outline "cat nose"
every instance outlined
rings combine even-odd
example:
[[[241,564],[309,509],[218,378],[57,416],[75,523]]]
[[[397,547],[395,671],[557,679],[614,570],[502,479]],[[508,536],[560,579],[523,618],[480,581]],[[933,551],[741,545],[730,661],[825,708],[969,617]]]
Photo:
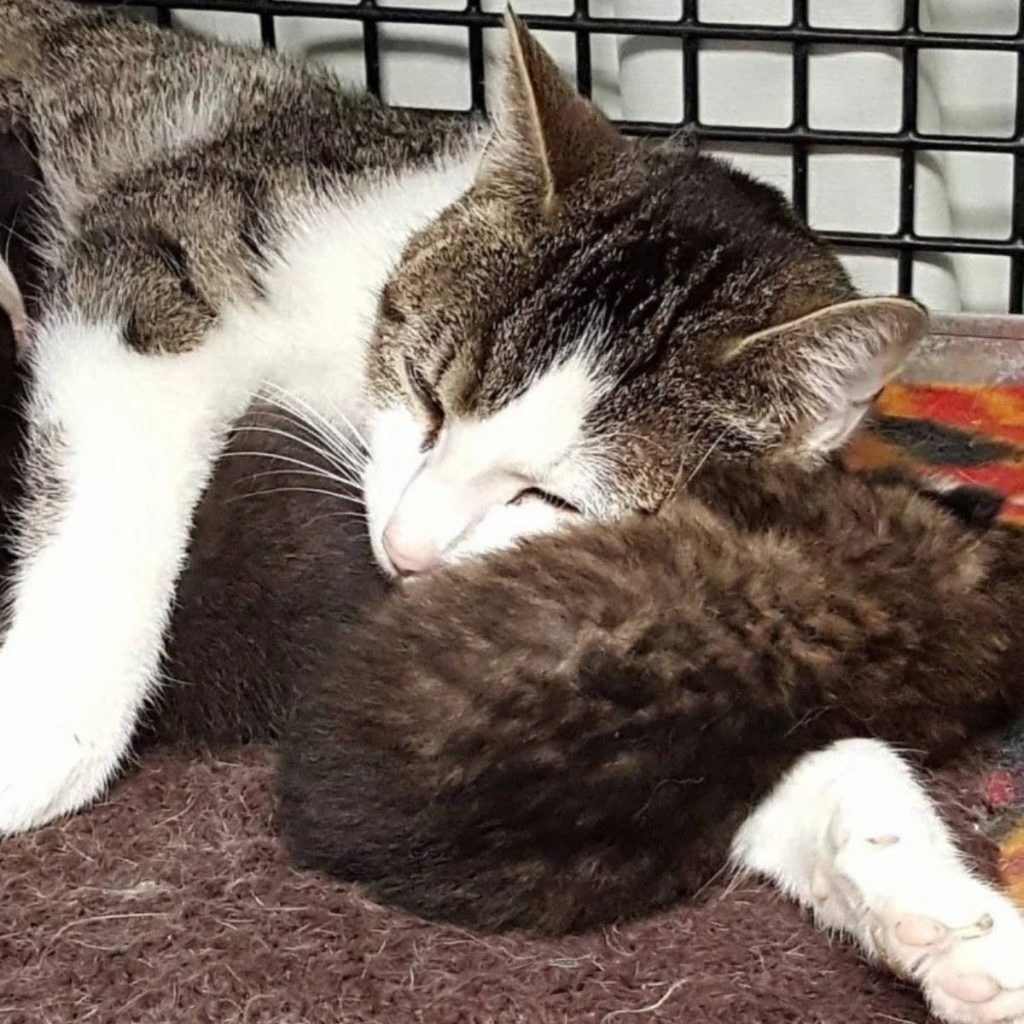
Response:
[[[392,522],[385,530],[382,540],[384,551],[396,571],[403,576],[415,575],[426,571],[437,563],[441,552],[426,538],[411,538],[398,531]]]

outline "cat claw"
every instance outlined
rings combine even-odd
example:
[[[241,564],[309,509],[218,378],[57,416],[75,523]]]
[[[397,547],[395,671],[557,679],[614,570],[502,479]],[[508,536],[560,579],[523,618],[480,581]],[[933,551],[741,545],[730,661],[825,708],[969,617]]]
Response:
[[[948,936],[964,941],[983,936],[992,930],[995,924],[991,914],[983,913],[976,921],[956,928],[950,928],[933,918],[917,914],[910,915],[897,923],[895,933],[898,940],[907,946],[933,946],[941,939]]]
[[[935,945],[938,941],[948,935],[949,931],[944,925],[932,918],[921,915],[911,915],[897,922],[895,930],[896,939],[904,945],[915,947],[926,947]]]
[[[973,876],[948,849],[936,846],[928,837],[886,836],[886,841],[846,834],[838,837],[831,858],[817,866],[812,887],[816,912],[823,922],[860,936],[865,946],[899,975],[919,985],[934,1016],[948,1024],[1024,1024],[1024,918],[1008,897]]]
[[[19,359],[24,355],[29,343],[29,325],[21,292],[7,263],[0,256],[0,311],[6,314],[10,321],[15,341],[16,354]]]

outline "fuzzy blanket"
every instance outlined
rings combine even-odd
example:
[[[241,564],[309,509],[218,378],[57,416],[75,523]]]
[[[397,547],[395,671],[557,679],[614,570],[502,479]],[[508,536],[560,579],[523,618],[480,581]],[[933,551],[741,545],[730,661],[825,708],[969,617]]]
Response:
[[[0,845],[0,1020],[7,1024],[61,1024],[82,1021],[124,1024],[589,1024],[924,1024],[929,1019],[915,991],[861,960],[851,948],[817,931],[797,908],[760,883],[713,884],[698,903],[623,927],[556,940],[479,935],[458,928],[430,925],[365,900],[357,888],[333,885],[289,868],[272,834],[271,753],[253,748],[226,756],[194,758],[170,751],[153,754],[99,806],[66,822]],[[974,773],[967,770],[936,782],[972,849],[987,863],[988,846],[973,835]]]

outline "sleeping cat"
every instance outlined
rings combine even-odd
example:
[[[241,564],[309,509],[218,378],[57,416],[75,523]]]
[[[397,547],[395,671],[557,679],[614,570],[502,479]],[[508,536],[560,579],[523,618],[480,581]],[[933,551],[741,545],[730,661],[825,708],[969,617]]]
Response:
[[[690,484],[743,465],[753,488],[761,465],[812,467],[842,443],[925,328],[922,310],[904,299],[858,299],[833,255],[794,219],[776,193],[719,164],[673,148],[626,140],[567,86],[520,23],[509,20],[512,57],[495,134],[453,119],[392,111],[342,90],[325,73],[128,23],[53,1],[0,0],[0,119],[13,119],[36,139],[44,181],[45,285],[40,319],[31,332],[30,435],[8,625],[0,655],[0,832],[27,828],[84,805],[105,787],[128,749],[143,705],[157,694],[160,656],[195,509],[229,429],[269,387],[335,435],[349,424],[367,437],[364,485],[370,540],[384,570],[407,578],[533,534],[571,528],[569,547],[591,537],[630,537],[636,522],[670,520]],[[968,877],[901,761],[874,741],[848,741],[806,756],[741,827],[737,861],[772,875],[807,903],[825,881],[840,888],[825,917],[914,975],[946,1020],[1000,1020],[1022,1015],[1022,923],[1007,901]],[[443,574],[404,585],[425,606],[458,596]],[[965,724],[986,721],[995,696],[985,687],[966,697]],[[738,779],[735,800],[752,802],[767,791],[764,779],[752,787]],[[889,801],[866,800],[867,784],[883,786]],[[795,828],[796,846],[775,840]]]

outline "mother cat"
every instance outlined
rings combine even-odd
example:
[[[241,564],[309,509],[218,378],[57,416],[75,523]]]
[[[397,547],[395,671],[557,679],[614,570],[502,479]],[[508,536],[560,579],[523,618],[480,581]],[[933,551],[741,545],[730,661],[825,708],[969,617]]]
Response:
[[[7,631],[0,652],[0,832],[19,831],[85,805],[104,788],[128,749],[142,705],[156,690],[162,644],[195,508],[229,428],[268,383],[334,424],[356,423],[369,437],[364,486],[372,545],[384,569],[404,576],[570,523],[676,510],[679,488],[734,465],[750,468],[739,487],[766,487],[765,466],[811,466],[840,445],[925,328],[922,311],[902,299],[858,299],[834,257],[795,221],[775,193],[718,164],[676,149],[626,140],[568,87],[522,25],[510,19],[512,53],[498,129],[492,137],[452,120],[389,111],[309,68],[151,30],[54,1],[0,0],[0,117],[24,125],[37,141],[46,194],[43,315],[33,332],[29,457]],[[969,877],[902,763],[877,742],[848,741],[806,758],[740,830],[737,862],[764,871],[922,984],[933,1007],[949,1021],[1004,1021],[1024,1016],[1024,926],[1007,901]],[[980,725],[1018,697],[985,671],[965,722]],[[971,559],[972,537],[939,527],[935,536],[961,546],[966,590],[985,579],[984,559]],[[430,605],[430,579],[410,586],[416,601]]]

